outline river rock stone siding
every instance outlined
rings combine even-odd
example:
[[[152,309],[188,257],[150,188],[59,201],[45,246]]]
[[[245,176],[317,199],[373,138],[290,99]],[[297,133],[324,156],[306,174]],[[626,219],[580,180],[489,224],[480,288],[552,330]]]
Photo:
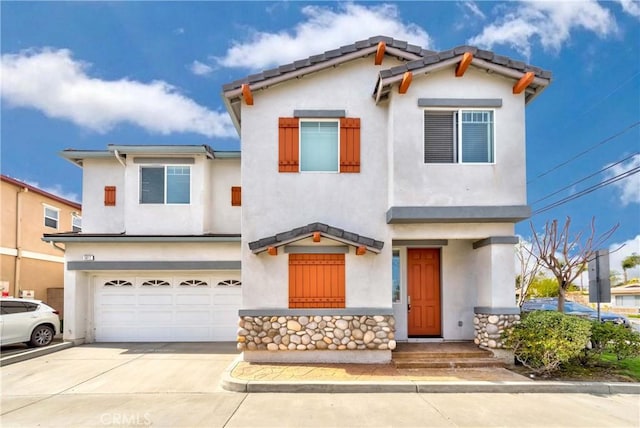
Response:
[[[495,349],[500,349],[504,348],[503,339],[503,332],[519,322],[520,318],[520,314],[486,314],[476,313],[474,317],[475,338],[474,341],[477,345],[488,348]]]
[[[237,340],[237,348],[241,351],[254,351],[258,350],[277,351],[295,351],[328,350],[332,351],[353,350],[392,350],[396,348],[395,333],[395,318],[390,315],[334,315],[316,316],[240,316]]]

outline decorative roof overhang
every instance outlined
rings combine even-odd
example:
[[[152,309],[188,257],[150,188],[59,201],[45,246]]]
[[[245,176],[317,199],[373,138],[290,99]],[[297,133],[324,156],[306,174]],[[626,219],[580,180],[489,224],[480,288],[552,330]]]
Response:
[[[271,248],[275,248],[308,238],[313,237],[317,232],[321,236],[341,243],[353,246],[357,248],[363,248],[376,254],[380,253],[384,245],[384,242],[350,232],[322,223],[316,222],[271,236],[260,239],[249,243],[249,248],[254,254],[258,254],[267,251]]]
[[[456,74],[460,77],[469,65],[484,70],[489,73],[494,73],[509,78],[514,79],[515,83],[524,82],[523,78],[533,75],[533,79],[526,79],[525,104],[529,102],[551,83],[551,72],[496,54],[490,51],[483,50],[470,46],[460,46],[453,49],[440,52],[433,52],[420,59],[408,62],[405,64],[380,71],[373,94],[374,100],[378,103],[388,98],[393,85],[400,84],[408,71],[415,77],[423,76],[450,67],[456,67]]]
[[[175,156],[204,155],[209,159],[217,159],[240,158],[240,151],[219,151],[213,150],[209,145],[117,145],[111,144],[107,146],[107,150],[84,150],[66,149],[59,153],[59,155],[82,168],[84,159],[124,158],[128,155],[160,155],[164,156],[171,155]]]

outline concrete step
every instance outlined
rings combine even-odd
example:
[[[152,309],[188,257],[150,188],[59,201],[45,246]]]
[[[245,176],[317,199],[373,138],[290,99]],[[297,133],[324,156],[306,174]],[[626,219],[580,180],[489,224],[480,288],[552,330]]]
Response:
[[[436,369],[441,368],[470,368],[493,367],[505,367],[502,361],[492,358],[468,358],[463,358],[458,359],[440,358],[433,358],[421,360],[397,360],[394,358],[393,362],[398,369],[407,369],[430,368]]]
[[[477,358],[490,358],[493,356],[491,352],[477,348],[477,350],[473,350],[461,352],[423,351],[394,351],[392,355],[393,360],[421,360],[438,358],[445,359],[454,359]]]

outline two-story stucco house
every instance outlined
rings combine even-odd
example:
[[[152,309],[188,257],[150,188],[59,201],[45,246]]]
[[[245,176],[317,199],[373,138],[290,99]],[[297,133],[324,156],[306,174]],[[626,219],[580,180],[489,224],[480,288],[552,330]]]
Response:
[[[519,313],[514,294],[514,225],[531,214],[526,202],[525,141],[525,106],[550,83],[550,72],[489,52],[465,46],[437,53],[387,37],[374,37],[226,84],[222,94],[242,140],[242,309],[238,341],[247,361],[388,361],[396,342],[414,339],[475,340],[488,347],[500,347],[499,330]]]
[[[473,340],[485,347],[500,348],[499,331],[518,317],[514,288],[514,225],[531,214],[526,202],[525,139],[525,106],[550,83],[551,73],[471,46],[436,53],[387,37],[374,37],[223,85],[223,98],[241,139],[242,155],[215,152],[205,147],[115,146],[100,152],[65,151],[63,155],[84,168],[83,186],[85,227],[81,234],[51,235],[48,239],[67,243],[67,304],[75,310],[75,323],[65,322],[65,337],[76,340],[197,340],[236,339],[247,361],[386,362],[398,340]],[[242,186],[241,208],[230,203]],[[183,285],[188,278],[206,282],[207,286]],[[242,285],[234,288],[217,285],[226,280]],[[222,313],[229,315],[218,325],[213,320]],[[106,204],[113,187],[115,205]],[[196,290],[209,300],[198,302]],[[209,316],[196,317],[200,308]]]

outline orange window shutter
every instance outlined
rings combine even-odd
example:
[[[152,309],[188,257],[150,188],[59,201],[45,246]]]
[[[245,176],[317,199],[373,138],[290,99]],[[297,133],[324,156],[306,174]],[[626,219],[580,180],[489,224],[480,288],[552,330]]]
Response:
[[[360,118],[340,118],[340,138],[341,142],[340,153],[340,173],[360,173]]]
[[[279,118],[279,172],[299,172],[299,118]]]
[[[104,205],[107,206],[115,206],[116,204],[116,187],[114,186],[105,186],[104,189]]]
[[[231,205],[234,206],[241,206],[241,187],[239,186],[232,186],[231,189]]]
[[[289,254],[289,308],[345,308],[345,254]]]

